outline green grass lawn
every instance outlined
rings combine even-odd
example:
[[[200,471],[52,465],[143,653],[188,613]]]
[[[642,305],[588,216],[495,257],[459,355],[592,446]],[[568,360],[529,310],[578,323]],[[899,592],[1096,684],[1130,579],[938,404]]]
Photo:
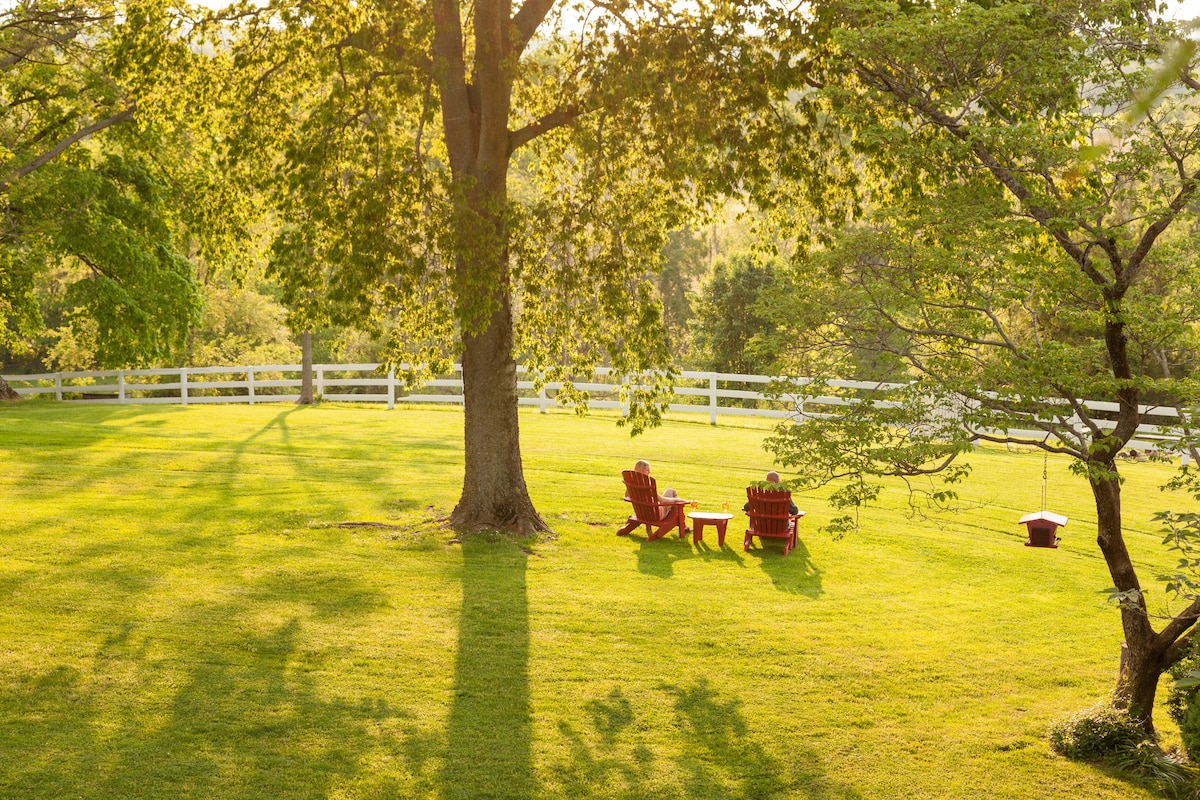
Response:
[[[1094,543],[1096,518],[1086,486],[1051,458],[1051,509],[1071,516],[1060,550],[1027,549],[1015,519],[1040,504],[1042,457],[990,449],[975,451],[961,512],[912,520],[898,488],[865,514],[861,533],[835,541],[815,529],[834,514],[820,497],[797,497],[806,511],[799,550],[784,558],[780,542],[742,552],[743,519],[734,519],[724,550],[707,531],[704,543],[613,536],[627,513],[618,471],[647,456],[659,481],[712,510],[725,500],[740,508],[746,484],[772,465],[759,446],[768,428],[675,421],[632,441],[609,417],[521,414],[526,474],[535,503],[559,535],[526,551],[504,539],[456,541],[430,522],[451,509],[461,488],[462,416],[454,409],[79,406],[29,402],[0,409],[0,798],[1141,798],[1155,795],[1109,772],[1058,758],[1045,743],[1049,722],[1105,698],[1118,668],[1119,619],[1102,592],[1111,583]],[[1128,467],[1124,496],[1129,545],[1146,583],[1170,562],[1148,517],[1171,502],[1156,489],[1171,467],[1137,463]],[[345,521],[381,521],[399,528],[334,527]]]

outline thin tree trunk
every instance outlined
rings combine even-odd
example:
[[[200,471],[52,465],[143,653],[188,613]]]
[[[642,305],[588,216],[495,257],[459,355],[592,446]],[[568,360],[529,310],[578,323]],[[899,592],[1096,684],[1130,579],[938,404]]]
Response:
[[[311,331],[306,331],[301,334],[302,358],[302,378],[301,393],[297,403],[303,405],[313,404],[314,400],[313,393],[312,335]]]
[[[1154,702],[1159,679],[1165,666],[1166,653],[1173,643],[1156,634],[1150,622],[1144,598],[1125,601],[1121,609],[1123,631],[1127,645],[1127,657],[1122,664],[1113,697],[1114,706],[1125,709],[1150,733],[1154,733],[1153,716]],[[1122,535],[1120,479],[1115,475],[1091,481],[1098,517],[1098,544],[1104,556],[1116,588],[1120,591],[1142,590]]]
[[[16,401],[21,399],[21,396],[5,381],[3,377],[0,377],[0,402],[9,401]]]

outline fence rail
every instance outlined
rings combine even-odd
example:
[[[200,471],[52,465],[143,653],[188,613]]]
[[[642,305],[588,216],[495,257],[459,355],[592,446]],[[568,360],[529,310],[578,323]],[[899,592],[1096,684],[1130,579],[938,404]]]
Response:
[[[104,404],[187,404],[295,402],[299,397],[302,369],[300,364],[272,364],[264,365],[137,369],[9,375],[3,377],[21,396],[53,396],[56,400]],[[384,372],[379,364],[314,364],[313,394],[329,401],[382,403],[393,409],[397,403],[463,403],[461,365],[455,365],[455,373],[425,382],[418,388],[410,388],[391,370]],[[786,417],[796,409],[796,398],[774,399],[750,388],[770,383],[773,377],[690,371],[681,373],[670,410],[682,413],[708,414],[714,425],[719,415]],[[623,409],[618,397],[619,385],[608,381],[609,369],[598,368],[592,381],[574,383],[575,388],[589,393],[589,407],[600,409]],[[563,384],[551,381],[538,389],[525,368],[519,368],[518,399],[522,406],[537,406],[543,413],[556,403],[556,395]]]
[[[296,402],[300,395],[302,368],[300,364],[166,368],[50,373],[3,376],[21,396],[53,395],[58,401],[119,404],[191,404]],[[673,391],[678,401],[668,404],[670,412],[706,414],[713,425],[721,415],[783,418],[800,413],[809,418],[825,417],[820,408],[862,402],[863,398],[831,396],[800,397],[796,395],[768,396],[757,390],[778,379],[770,376],[709,372],[683,371]],[[329,401],[385,403],[390,410],[398,403],[463,403],[461,365],[454,365],[454,375],[435,378],[414,389],[378,364],[314,364],[313,394]],[[611,370],[597,367],[593,381],[576,383],[574,387],[589,393],[589,407],[600,409],[622,409],[618,385],[607,381]],[[537,406],[543,414],[553,405],[561,383],[549,382],[539,390],[528,377],[518,380],[518,402],[523,406]],[[1164,439],[1179,439],[1179,432],[1169,427],[1143,423],[1130,447],[1141,450],[1157,449]],[[903,388],[904,384],[846,380],[828,382],[829,387],[866,394]],[[1178,417],[1174,409],[1143,405],[1142,413],[1164,418]],[[1120,408],[1114,403],[1088,400],[1082,404],[1091,411],[1112,412]],[[1042,431],[1013,431],[1014,435],[1042,438]],[[1103,429],[1114,427],[1115,423],[1102,419],[1094,421]],[[528,375],[526,368],[518,367],[519,378]],[[892,405],[890,400],[870,400],[881,405]]]

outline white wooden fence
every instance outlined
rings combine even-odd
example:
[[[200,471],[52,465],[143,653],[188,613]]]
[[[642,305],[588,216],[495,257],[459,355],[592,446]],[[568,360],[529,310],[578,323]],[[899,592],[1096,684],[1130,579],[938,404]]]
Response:
[[[302,367],[298,364],[196,367],[5,375],[5,379],[21,396],[51,396],[69,402],[120,404],[170,404],[295,402],[299,397]],[[462,403],[461,365],[455,365],[455,374],[434,379],[411,391],[392,369],[385,373],[379,364],[314,364],[314,394],[327,401],[385,403],[390,410],[398,403]],[[670,403],[670,411],[707,414],[714,425],[719,415],[787,417],[797,405],[774,400],[757,391],[775,378],[765,376],[683,371],[674,391],[679,402]],[[576,382],[575,388],[589,393],[589,407],[600,409],[622,409],[617,397],[618,385],[607,380],[611,370],[598,368],[592,382]],[[555,395],[562,385],[551,381],[538,390],[531,379],[518,380],[519,404],[539,407],[543,413],[555,403]],[[527,374],[526,368],[518,367],[519,377]]]
[[[25,396],[52,395],[57,399],[72,402],[123,404],[171,404],[296,402],[301,384],[301,364],[115,370],[3,376],[18,393]],[[849,396],[767,397],[761,390],[777,377],[709,372],[683,371],[675,385],[676,401],[668,405],[671,412],[706,414],[713,425],[720,415],[783,418],[797,414],[810,418],[828,416],[821,410],[862,401],[873,393],[903,388],[902,384],[861,381],[829,381],[830,388],[849,391]],[[392,369],[385,373],[379,364],[315,364],[314,370],[314,394],[328,401],[385,403],[390,410],[398,403],[462,403],[461,365],[455,365],[455,374],[434,379],[411,391]],[[1157,417],[1161,424],[1142,424],[1130,448],[1145,450],[1158,448],[1164,439],[1177,439],[1180,433],[1170,426],[1179,416],[1174,408],[1143,406],[1142,412]],[[577,389],[589,392],[589,407],[600,409],[621,409],[617,385],[609,381],[610,369],[597,368],[593,381],[576,383]],[[518,380],[519,404],[538,407],[543,413],[554,404],[560,383],[548,383],[538,390],[531,379]],[[1082,404],[1092,412],[1117,412],[1116,403],[1088,400]],[[1013,435],[1042,439],[1041,431],[1012,431]],[[1116,422],[1093,420],[1102,428],[1112,428]],[[889,400],[870,400],[881,405],[891,405]],[[518,367],[519,376],[528,374],[524,367]]]

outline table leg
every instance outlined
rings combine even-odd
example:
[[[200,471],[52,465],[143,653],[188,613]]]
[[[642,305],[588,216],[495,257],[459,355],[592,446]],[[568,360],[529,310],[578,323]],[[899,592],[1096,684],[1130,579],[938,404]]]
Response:
[[[730,521],[726,519],[719,519],[717,522],[717,547],[725,547],[725,524]]]
[[[704,525],[709,521],[692,518],[693,532],[693,545],[698,544],[702,539],[702,533]]]

